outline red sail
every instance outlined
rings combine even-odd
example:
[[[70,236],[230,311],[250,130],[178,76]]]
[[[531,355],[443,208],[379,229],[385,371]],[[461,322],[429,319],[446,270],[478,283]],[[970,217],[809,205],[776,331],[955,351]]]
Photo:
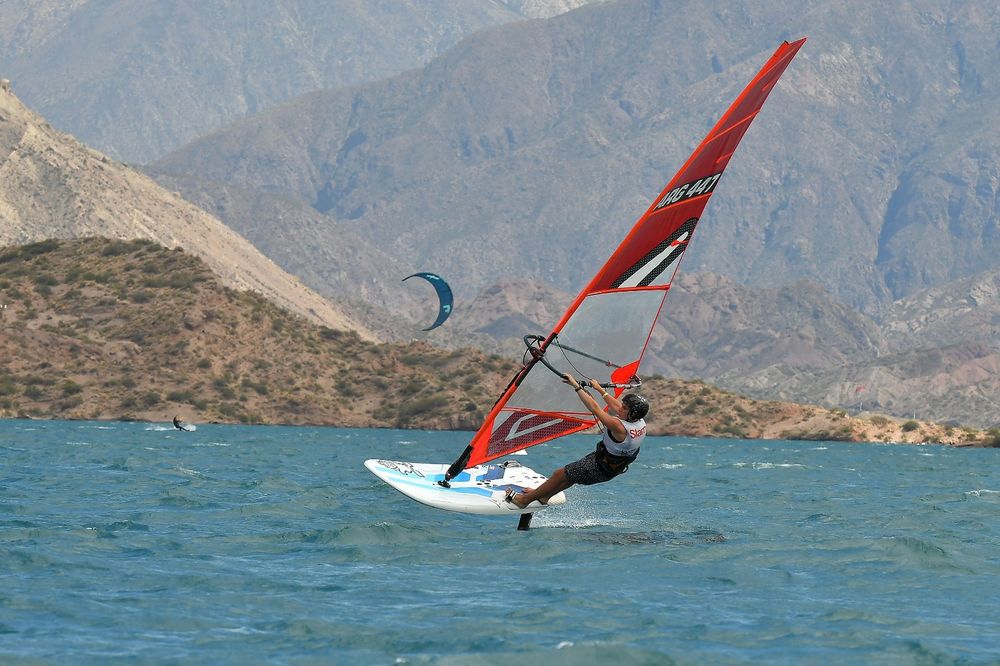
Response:
[[[643,215],[590,283],[584,288],[543,343],[547,362],[579,377],[591,377],[603,382],[626,383],[637,371],[657,317],[683,255],[707,203],[734,151],[775,84],[804,42],[804,38],[792,43],[784,42],[759,71]],[[470,443],[471,453],[465,465],[470,467],[548,440],[592,427],[597,422],[572,391],[566,389],[558,376],[533,358],[510,384]]]

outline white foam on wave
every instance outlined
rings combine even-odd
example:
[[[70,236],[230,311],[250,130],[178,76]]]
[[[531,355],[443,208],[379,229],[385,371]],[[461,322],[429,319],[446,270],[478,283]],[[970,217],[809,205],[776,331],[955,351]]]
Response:
[[[609,513],[607,504],[591,501],[587,498],[577,498],[569,497],[567,504],[537,513],[534,519],[537,525],[541,527],[566,528],[578,529],[596,527],[632,527],[639,523],[634,517],[621,514]]]
[[[225,627],[221,628],[221,631],[228,633],[240,634],[244,635],[259,634],[267,633],[266,632],[256,629],[250,627],[242,626],[231,628]]]
[[[739,462],[732,465],[735,467],[741,468],[750,466],[753,470],[780,468],[804,468],[807,466],[796,463],[781,463],[759,462]]]
[[[535,521],[535,525],[539,527],[552,528],[566,528],[577,529],[609,525],[613,523],[604,519],[599,519],[595,517],[575,517],[557,516],[553,513],[547,512],[544,514],[536,514]]]
[[[173,426],[152,425],[148,425],[145,429],[147,431],[155,431],[159,432],[176,430]]]
[[[228,442],[200,442],[192,444],[193,447],[230,447],[232,444]]]
[[[811,449],[814,450],[819,451],[828,450],[828,447],[822,446],[820,447],[815,447]]]
[[[1000,490],[983,489],[974,490],[965,492],[964,495],[968,497],[974,497],[990,499],[1000,499]]]
[[[679,463],[677,464],[662,463],[662,464],[652,466],[655,469],[677,469],[682,468],[685,466]]]

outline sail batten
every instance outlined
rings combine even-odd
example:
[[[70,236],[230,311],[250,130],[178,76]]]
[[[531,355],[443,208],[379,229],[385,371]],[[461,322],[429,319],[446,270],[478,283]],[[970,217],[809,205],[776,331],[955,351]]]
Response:
[[[582,379],[594,378],[620,395],[625,385],[633,385],[657,319],[707,203],[737,147],[786,67],[804,43],[804,38],[792,43],[784,42],[738,96],[640,218],[599,271],[575,299],[546,338],[532,336],[540,343],[522,368],[493,407],[467,449],[453,467],[476,465],[527,447],[593,427],[597,423],[592,414],[580,410],[580,400],[563,386],[555,366]]]

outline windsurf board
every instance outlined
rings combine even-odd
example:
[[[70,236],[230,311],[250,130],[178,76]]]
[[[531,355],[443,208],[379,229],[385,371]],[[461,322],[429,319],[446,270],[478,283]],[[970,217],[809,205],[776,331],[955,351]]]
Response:
[[[546,481],[546,477],[514,460],[499,461],[468,468],[449,481],[449,488],[437,483],[443,480],[449,464],[423,463],[370,459],[364,464],[374,475],[408,497],[428,506],[451,511],[484,515],[508,515],[535,512],[551,506],[566,503],[565,493],[561,492],[553,496],[546,505],[536,501],[523,509],[512,503],[505,501],[506,492],[509,487],[519,492],[537,487]]]

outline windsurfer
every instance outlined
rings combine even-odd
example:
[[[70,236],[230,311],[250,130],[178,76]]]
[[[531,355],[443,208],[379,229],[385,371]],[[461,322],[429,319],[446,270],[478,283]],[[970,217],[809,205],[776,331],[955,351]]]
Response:
[[[508,492],[507,500],[524,509],[535,499],[544,504],[554,495],[576,484],[589,485],[605,482],[626,471],[629,464],[637,458],[646,430],[645,418],[650,405],[645,398],[637,394],[628,394],[619,399],[605,390],[596,380],[591,379],[589,386],[601,392],[601,396],[606,404],[607,410],[570,374],[564,374],[563,381],[573,387],[580,399],[604,427],[603,436],[596,449],[583,458],[556,470],[549,479],[537,488],[523,493]]]

